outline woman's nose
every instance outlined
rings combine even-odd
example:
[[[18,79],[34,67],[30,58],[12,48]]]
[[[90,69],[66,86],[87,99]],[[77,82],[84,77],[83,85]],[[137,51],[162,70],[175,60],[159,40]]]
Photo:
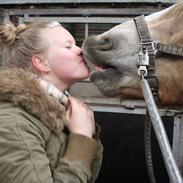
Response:
[[[75,45],[76,52],[79,56],[80,55],[82,51],[80,47],[76,46]]]

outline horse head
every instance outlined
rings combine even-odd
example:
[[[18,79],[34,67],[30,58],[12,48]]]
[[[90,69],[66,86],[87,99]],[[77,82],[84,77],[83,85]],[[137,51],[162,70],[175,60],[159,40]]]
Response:
[[[101,91],[104,95],[112,97],[117,96],[123,98],[143,98],[140,86],[140,78],[137,71],[137,55],[139,54],[140,46],[140,42],[137,29],[134,20],[131,20],[124,23],[120,24],[105,32],[99,35],[88,37],[84,42],[82,47],[85,59],[95,65],[95,70],[91,72],[90,79]],[[155,58],[156,72],[159,83],[159,95],[162,104],[177,105],[183,104],[183,57],[164,53],[157,52]],[[169,45],[173,45],[177,47],[183,47],[183,3],[178,3],[166,9],[156,13],[146,16],[145,19],[149,32],[153,41]]]

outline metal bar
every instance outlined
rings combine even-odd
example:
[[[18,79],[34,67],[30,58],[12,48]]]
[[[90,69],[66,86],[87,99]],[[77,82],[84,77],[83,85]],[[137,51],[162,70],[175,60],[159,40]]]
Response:
[[[3,0],[0,0],[0,4],[37,4],[50,3],[54,4],[52,3],[174,3],[177,1],[175,0],[5,0],[7,1]]]
[[[107,98],[107,101],[106,98],[98,98],[90,97],[92,98],[86,97],[80,97],[81,100],[85,103],[92,107],[94,110],[95,111],[108,112],[133,114],[140,114],[145,115],[146,113],[146,106],[143,100],[125,100],[121,101],[120,99],[114,98]],[[163,108],[159,110],[160,116],[175,116],[175,114],[177,114],[182,113],[182,109],[168,109],[167,111],[166,107],[164,110]]]
[[[129,109],[115,106],[110,106],[98,105],[88,104],[91,108],[93,111],[98,112],[105,112],[116,113],[131,114],[135,114],[144,115],[146,110],[145,108],[143,109],[144,108],[140,109],[141,108],[132,110]]]
[[[85,16],[98,15],[113,15],[111,16],[118,15],[127,15],[134,16],[142,14],[147,15],[161,10],[164,8],[153,8],[149,7],[143,8],[101,8],[97,9],[91,8],[68,8],[58,7],[55,9],[51,9],[53,8],[47,9],[39,9],[35,8],[29,9],[7,9],[5,10],[8,14],[13,16],[14,15],[22,16],[25,14],[29,14],[29,16],[34,15],[68,15],[81,15]]]
[[[85,23],[85,40],[88,36],[88,23]]]
[[[159,114],[158,111],[156,104],[155,104],[153,96],[150,88],[148,83],[146,79],[142,78],[141,82],[141,86],[145,101],[145,102],[147,106],[152,123],[153,126],[158,140],[163,157],[166,167],[170,180],[171,181],[174,183],[183,183],[183,181],[180,172],[178,168],[169,143],[166,132],[164,128],[163,123]]]
[[[47,21],[57,21],[63,23],[106,23],[104,24],[109,23],[114,23],[112,24],[119,23],[125,23],[123,22],[131,20],[131,18],[119,18],[103,17],[28,17],[24,19],[24,22],[32,22],[36,20]]]

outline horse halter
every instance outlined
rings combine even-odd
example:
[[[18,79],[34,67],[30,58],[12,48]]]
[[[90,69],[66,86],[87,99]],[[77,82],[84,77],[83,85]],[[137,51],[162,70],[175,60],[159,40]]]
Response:
[[[140,49],[137,60],[138,73],[139,75],[143,74],[144,78],[147,79],[147,80],[149,84],[156,103],[160,102],[159,93],[158,95],[159,87],[159,82],[156,74],[155,59],[156,53],[159,51],[169,54],[179,56],[183,56],[183,48],[179,48],[173,45],[168,45],[153,41],[151,38],[147,25],[145,21],[144,15],[133,18],[135,22],[135,23],[138,33],[140,41]]]

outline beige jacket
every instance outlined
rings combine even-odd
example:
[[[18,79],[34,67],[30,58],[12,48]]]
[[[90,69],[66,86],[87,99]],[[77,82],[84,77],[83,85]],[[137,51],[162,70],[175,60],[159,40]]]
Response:
[[[98,140],[88,138],[78,134],[69,134],[64,126],[67,122],[65,115],[65,108],[54,98],[44,92],[37,81],[32,74],[24,72],[23,70],[17,69],[5,69],[0,71],[0,173],[0,182],[3,183],[80,183],[93,182],[95,181],[100,169],[102,158],[102,146]]]

